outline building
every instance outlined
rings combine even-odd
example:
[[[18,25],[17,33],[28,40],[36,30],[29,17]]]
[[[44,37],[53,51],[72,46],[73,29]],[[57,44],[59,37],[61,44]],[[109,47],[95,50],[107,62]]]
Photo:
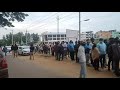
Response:
[[[80,35],[80,37],[82,41],[86,40],[86,32],[82,32]]]
[[[118,37],[120,40],[120,32],[112,32],[112,37],[114,38]]]
[[[112,37],[112,35],[110,31],[101,31],[103,30],[96,32],[96,33],[95,35],[98,40],[100,38],[107,39]]]
[[[53,32],[46,32],[42,33],[41,37],[42,35],[42,41],[47,44],[53,43],[58,41],[62,42],[60,41],[66,41],[66,32],[61,32],[57,33]]]
[[[83,41],[89,39],[94,38],[94,36],[93,31],[88,31],[86,32],[82,32],[80,36],[81,37],[81,41],[82,39]]]

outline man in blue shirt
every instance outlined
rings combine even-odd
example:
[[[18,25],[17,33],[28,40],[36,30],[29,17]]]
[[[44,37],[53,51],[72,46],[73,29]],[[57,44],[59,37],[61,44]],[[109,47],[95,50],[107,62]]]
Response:
[[[68,45],[68,48],[70,53],[70,57],[73,62],[74,60],[74,45],[72,40],[71,39]]]
[[[90,63],[89,64],[90,56],[90,50],[92,49],[92,45],[90,43],[89,39],[85,41],[87,41],[87,43],[85,45],[85,50],[86,60],[86,64],[89,65]]]
[[[101,68],[104,68],[105,67],[105,63],[106,51],[106,44],[104,43],[102,37],[101,39],[100,37],[99,42],[97,45],[98,50],[99,48],[100,54],[100,58]]]

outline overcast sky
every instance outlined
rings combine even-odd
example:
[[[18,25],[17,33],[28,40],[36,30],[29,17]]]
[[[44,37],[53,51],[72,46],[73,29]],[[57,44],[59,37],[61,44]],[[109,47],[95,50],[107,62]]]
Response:
[[[12,29],[15,33],[21,32],[25,33],[26,29],[29,33],[36,33],[41,34],[41,33],[46,31],[51,32],[57,32],[57,20],[56,18],[59,14],[59,31],[62,32],[66,32],[66,29],[78,30],[79,28],[79,13],[77,12],[24,12],[30,15],[23,21],[25,22],[16,22],[18,21],[13,22],[13,25],[16,27],[11,28],[7,28],[7,30],[3,29],[5,28],[0,28],[1,33],[0,34],[0,38],[2,38],[2,36],[11,32]],[[100,30],[111,30],[115,29],[119,31],[120,31],[120,12],[81,12],[81,32],[88,31],[94,31],[94,33]],[[83,21],[87,19],[91,19],[88,21]]]

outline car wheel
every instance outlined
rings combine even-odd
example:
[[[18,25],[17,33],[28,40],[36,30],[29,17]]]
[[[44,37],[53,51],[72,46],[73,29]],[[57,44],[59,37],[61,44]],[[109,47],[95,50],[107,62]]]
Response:
[[[22,54],[23,56],[23,51]]]

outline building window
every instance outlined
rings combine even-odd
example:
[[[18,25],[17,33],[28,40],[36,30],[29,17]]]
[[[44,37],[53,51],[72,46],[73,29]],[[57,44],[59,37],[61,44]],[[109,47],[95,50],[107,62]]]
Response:
[[[48,37],[52,37],[52,35],[48,35]]]
[[[48,38],[48,40],[52,40],[52,38]]]
[[[64,38],[61,38],[61,40],[64,40]]]
[[[47,35],[45,35],[45,41],[47,41]]]
[[[67,36],[65,35],[64,35],[65,37]]]
[[[60,38],[57,38],[57,40],[60,40]]]
[[[61,37],[64,37],[64,35],[61,35]]]
[[[56,37],[56,35],[53,35],[53,37]]]
[[[60,35],[57,35],[57,37],[60,37]]]
[[[56,40],[56,38],[53,38],[53,40]]]

